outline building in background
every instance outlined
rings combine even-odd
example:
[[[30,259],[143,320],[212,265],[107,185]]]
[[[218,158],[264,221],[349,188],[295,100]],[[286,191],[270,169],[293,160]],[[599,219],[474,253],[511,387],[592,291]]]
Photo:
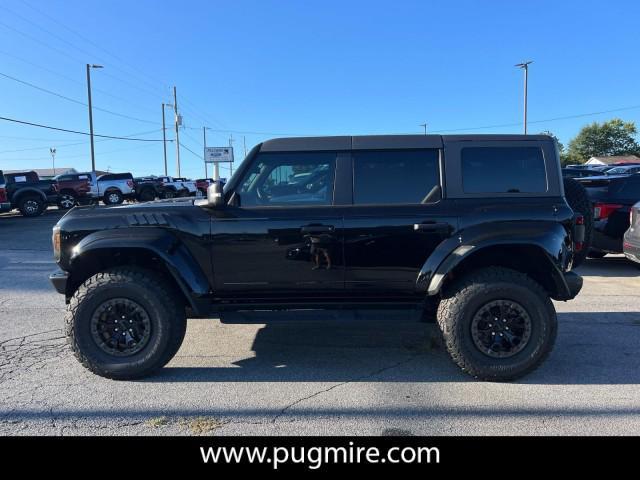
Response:
[[[591,157],[585,164],[592,165],[608,165],[630,163],[640,163],[640,158],[635,155],[626,155],[622,156],[605,156]]]

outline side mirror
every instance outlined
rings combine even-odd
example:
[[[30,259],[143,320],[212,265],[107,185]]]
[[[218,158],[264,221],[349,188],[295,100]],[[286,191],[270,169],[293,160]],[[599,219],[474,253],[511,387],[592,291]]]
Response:
[[[214,208],[220,208],[225,205],[223,190],[223,184],[219,181],[215,181],[207,188],[207,198],[208,206]]]

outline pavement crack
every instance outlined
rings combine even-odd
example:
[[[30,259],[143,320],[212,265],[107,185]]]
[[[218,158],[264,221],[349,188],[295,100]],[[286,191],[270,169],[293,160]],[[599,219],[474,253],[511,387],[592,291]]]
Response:
[[[380,368],[374,371],[356,378],[335,384],[327,388],[317,391],[312,394],[298,399],[282,408],[276,416],[272,418],[271,423],[275,423],[290,409],[301,403],[316,397],[348,384],[365,380],[371,378],[384,372],[401,366],[410,362],[419,356],[421,354],[416,354],[396,363]]]

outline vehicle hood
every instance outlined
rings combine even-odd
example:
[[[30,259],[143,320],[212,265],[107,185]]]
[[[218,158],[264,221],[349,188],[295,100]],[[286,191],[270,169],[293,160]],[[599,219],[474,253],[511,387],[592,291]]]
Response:
[[[61,230],[69,232],[78,231],[91,231],[116,228],[124,228],[134,226],[169,226],[171,218],[191,216],[195,218],[203,215],[202,208],[194,205],[193,199],[169,199],[130,205],[106,206],[99,206],[95,205],[76,207],[72,209],[59,220],[57,225]]]

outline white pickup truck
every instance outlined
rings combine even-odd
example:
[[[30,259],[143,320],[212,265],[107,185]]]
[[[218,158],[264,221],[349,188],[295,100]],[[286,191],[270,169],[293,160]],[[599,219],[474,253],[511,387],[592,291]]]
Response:
[[[111,205],[120,204],[126,199],[133,198],[135,194],[133,177],[131,173],[110,173],[97,176],[95,172],[86,173],[90,180],[90,191],[88,195],[95,201],[102,200],[105,205]]]
[[[196,182],[183,178],[165,176],[157,177],[163,183],[162,192],[162,198],[169,198],[182,197],[196,195],[197,189]]]

